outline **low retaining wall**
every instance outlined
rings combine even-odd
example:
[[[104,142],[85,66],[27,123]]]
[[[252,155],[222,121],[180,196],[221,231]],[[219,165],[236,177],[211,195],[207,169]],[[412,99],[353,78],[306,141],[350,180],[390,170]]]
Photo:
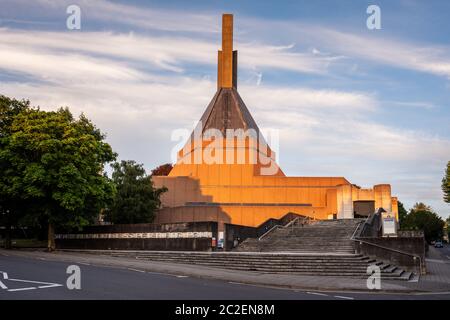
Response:
[[[418,274],[426,274],[425,256],[427,247],[424,236],[423,231],[398,231],[397,237],[382,237],[382,214],[385,210],[381,208],[372,214],[368,218],[358,229],[355,235],[355,248],[357,253],[388,262]]]
[[[158,239],[151,239],[62,239],[56,240],[56,245],[58,249],[80,249],[103,250],[140,250],[185,251],[211,251],[212,245],[211,247],[212,242],[211,238],[188,238],[178,239],[174,238]]]
[[[423,236],[401,236],[397,237],[391,237],[385,238],[381,237],[377,238],[358,238],[355,245],[357,253],[373,257],[402,267],[407,270],[422,274],[426,274],[425,256],[426,244]],[[412,255],[416,256],[418,258],[414,258]]]
[[[192,222],[188,223],[160,224],[140,224],[90,226],[86,227],[80,232],[63,232],[56,234],[56,247],[60,249],[86,249],[109,250],[144,250],[197,251],[210,251],[212,248],[212,238],[217,238],[217,222]]]

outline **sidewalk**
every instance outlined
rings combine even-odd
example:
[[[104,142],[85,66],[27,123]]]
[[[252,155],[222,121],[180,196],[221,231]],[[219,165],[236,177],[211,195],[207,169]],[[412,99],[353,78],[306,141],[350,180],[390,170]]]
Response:
[[[312,276],[262,273],[231,270],[207,267],[206,266],[159,262],[155,261],[140,261],[135,259],[118,257],[103,256],[95,254],[68,252],[59,252],[49,253],[41,251],[31,251],[19,250],[13,251],[0,249],[0,256],[12,256],[68,262],[76,264],[89,264],[95,266],[105,266],[134,269],[143,271],[177,275],[185,275],[200,278],[215,279],[241,283],[306,290],[329,291],[355,291],[393,293],[443,292],[450,291],[450,264],[441,262],[427,262],[428,269],[430,274],[421,278],[420,282],[413,282],[388,280],[382,279],[381,285],[382,289],[376,291],[366,289],[366,279],[324,276]]]
[[[448,245],[446,245],[445,249],[437,249],[432,246],[429,246],[429,251],[426,259],[427,275],[421,276],[419,282],[408,282],[404,283],[404,286],[412,290],[418,291],[433,292],[450,292],[450,260],[447,256],[446,253],[449,249]]]

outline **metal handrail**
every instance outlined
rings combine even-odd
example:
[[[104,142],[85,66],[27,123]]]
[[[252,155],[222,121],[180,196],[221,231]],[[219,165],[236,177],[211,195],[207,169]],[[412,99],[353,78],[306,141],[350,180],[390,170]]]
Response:
[[[363,222],[364,221],[360,221],[355,229],[355,230],[352,235],[350,239],[353,240],[355,239],[355,235],[358,230],[360,226]]]
[[[420,256],[392,248],[386,247],[376,244],[364,240],[358,239],[352,239],[350,240],[361,242],[359,243],[364,243],[368,245],[373,246],[386,250],[393,252],[394,252],[412,257],[415,259],[417,258],[419,261],[419,270],[418,274],[420,275],[422,271],[422,268],[423,264],[422,259]]]
[[[259,241],[262,239],[274,230],[278,228],[286,228],[293,224],[295,222],[299,220],[299,217],[297,217],[295,218],[285,225],[276,225],[271,228],[258,238],[258,242]]]
[[[295,218],[288,223],[284,226],[281,226],[285,228],[286,228],[293,224],[300,219],[298,218],[300,217],[297,217]]]
[[[417,276],[420,276],[422,269],[423,264],[422,259],[419,255],[417,255],[403,251],[383,246],[373,243],[363,240],[354,237],[359,227],[362,222],[360,222],[354,232],[350,240],[355,241],[380,248],[386,250],[390,251],[413,257],[415,259],[417,258],[419,261],[419,275]],[[366,222],[369,218],[369,216],[366,220]]]
[[[258,238],[258,242],[259,241],[263,238],[268,234],[273,231],[273,230],[278,228],[282,226],[279,225],[276,225],[274,226],[270,229],[267,231],[262,235]]]

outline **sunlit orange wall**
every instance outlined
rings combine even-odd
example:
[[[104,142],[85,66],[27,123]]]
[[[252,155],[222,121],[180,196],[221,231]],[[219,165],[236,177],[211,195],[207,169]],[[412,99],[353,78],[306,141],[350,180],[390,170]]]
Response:
[[[260,175],[261,163],[251,164],[189,164],[183,163],[182,159],[193,152],[191,148],[185,155],[181,155],[178,162],[167,177],[152,177],[156,187],[166,186],[169,191],[162,196],[163,209],[157,214],[156,223],[198,221],[206,221],[211,220],[249,226],[257,226],[270,218],[279,218],[289,212],[293,212],[320,219],[326,219],[339,213],[347,218],[353,215],[353,200],[368,200],[375,201],[375,207],[383,207],[390,212],[394,207],[390,192],[390,185],[377,185],[372,189],[363,189],[354,187],[344,177],[286,177],[276,164],[276,175]],[[186,205],[187,202],[192,203],[229,203],[245,205],[222,205],[214,207]],[[274,158],[273,151],[263,152]],[[250,149],[248,143],[244,148],[248,154]],[[202,143],[200,148],[204,148],[206,143]],[[272,204],[266,206],[262,204]]]

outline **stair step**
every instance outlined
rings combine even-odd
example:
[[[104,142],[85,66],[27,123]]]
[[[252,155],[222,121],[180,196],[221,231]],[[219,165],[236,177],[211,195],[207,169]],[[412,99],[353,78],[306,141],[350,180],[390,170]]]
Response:
[[[354,242],[350,239],[358,225],[363,219],[348,219],[346,220],[335,220],[319,221],[303,226],[297,224],[284,228],[277,228],[262,239],[252,238],[247,239],[231,252],[216,252],[210,253],[188,252],[124,252],[116,251],[105,253],[115,257],[126,257],[146,261],[154,261],[195,265],[216,268],[235,270],[262,272],[260,273],[336,276],[367,278],[367,267],[374,264],[380,268],[382,278],[393,280],[409,280],[413,274],[386,262],[377,260],[370,257],[355,254]]]
[[[390,273],[394,272],[397,268],[396,266],[392,265],[390,265],[390,266],[384,269],[384,271]]]

